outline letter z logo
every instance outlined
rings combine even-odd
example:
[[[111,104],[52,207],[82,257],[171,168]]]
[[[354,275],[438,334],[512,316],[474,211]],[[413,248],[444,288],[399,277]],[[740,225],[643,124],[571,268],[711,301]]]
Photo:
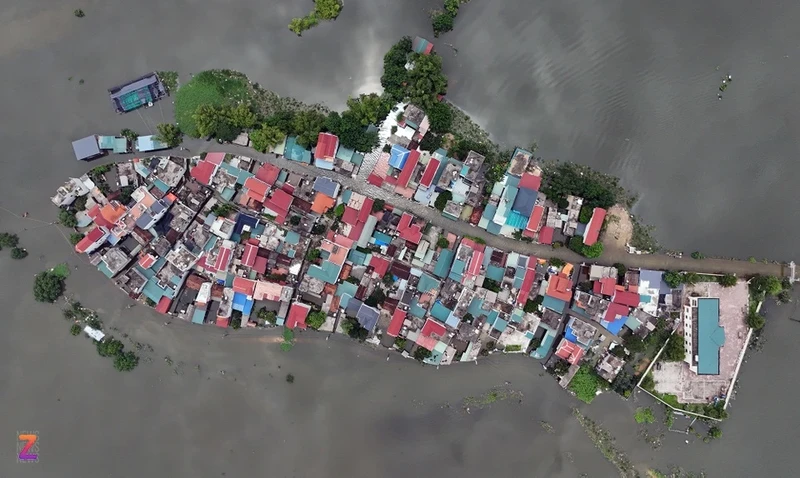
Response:
[[[24,462],[34,461],[38,460],[38,454],[33,452],[38,451],[37,441],[38,443],[38,435],[26,433],[24,434],[18,434],[18,439],[20,443],[18,459]]]

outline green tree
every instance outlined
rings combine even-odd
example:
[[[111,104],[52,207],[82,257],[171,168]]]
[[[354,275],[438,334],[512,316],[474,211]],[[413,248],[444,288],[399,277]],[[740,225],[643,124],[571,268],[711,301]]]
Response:
[[[670,339],[666,346],[662,357],[664,360],[672,362],[679,362],[685,360],[685,350],[683,342],[679,336],[673,335]]]
[[[385,206],[385,200],[377,198],[373,202],[372,209],[371,207],[372,212],[379,212],[384,210]]]
[[[301,220],[302,220],[300,216],[295,215],[290,218],[290,224],[294,225],[296,226],[300,224]]]
[[[722,434],[722,430],[718,427],[717,426],[713,426],[709,428],[708,432],[708,436],[713,439],[717,439],[721,438]]]
[[[48,271],[39,273],[35,277],[33,289],[35,301],[53,303],[61,296],[64,290],[64,282],[62,278]]]
[[[557,359],[553,364],[549,372],[554,375],[560,377],[564,375],[569,371],[570,365],[566,360],[562,359]]]
[[[448,201],[452,200],[452,193],[446,190],[440,193],[437,197],[434,203],[434,207],[440,211],[443,211]]]
[[[108,337],[101,341],[96,342],[96,347],[98,354],[104,357],[112,357],[121,353],[124,348],[124,344],[120,341],[112,337]]]
[[[412,39],[407,36],[402,38],[396,44],[391,47],[384,57],[383,73],[381,77],[381,84],[386,94],[388,94],[393,102],[398,102],[403,100],[406,96],[405,85],[407,78],[407,71],[405,67],[408,55],[412,52]]]
[[[612,267],[616,268],[618,272],[618,276],[620,277],[624,277],[627,271],[627,267],[624,264],[620,263],[614,263]]]
[[[211,104],[202,104],[197,109],[192,116],[195,123],[199,137],[210,137],[217,136],[223,125],[229,124],[230,120],[229,115],[230,109],[223,106]]]
[[[407,78],[406,93],[411,103],[416,105],[426,111],[430,109],[434,104],[438,102],[438,94],[446,94],[447,83],[447,79],[442,70],[442,58],[438,55],[434,54],[428,55],[414,53],[410,56],[414,67],[408,72]]]
[[[156,140],[167,144],[170,148],[174,148],[181,144],[183,134],[177,125],[168,123],[162,123],[157,125],[157,131]]]
[[[251,131],[249,135],[253,148],[258,151],[264,153],[268,150],[283,142],[285,138],[285,134],[278,128],[262,124],[261,128]]]
[[[600,257],[603,251],[603,245],[601,242],[597,242],[589,246],[584,246],[582,253],[585,257],[590,258],[596,258]]]
[[[295,337],[294,332],[291,328],[285,327],[284,326],[283,333],[283,340],[290,343],[293,342]]]
[[[249,105],[245,103],[239,103],[229,111],[230,124],[236,128],[243,130],[249,130],[255,126],[258,118]]]
[[[391,286],[394,282],[394,278],[392,274],[391,273],[387,273],[382,277],[382,282],[387,286]]]
[[[74,212],[70,210],[66,209],[61,209],[59,212],[59,222],[63,225],[67,227],[76,227],[78,222]]]
[[[589,222],[591,219],[593,213],[593,209],[587,206],[584,206],[580,209],[578,221],[585,224]]]
[[[275,324],[277,316],[275,312],[271,311],[267,311],[265,307],[263,307],[258,310],[257,315],[259,319],[271,324]]]
[[[670,287],[674,289],[679,287],[683,282],[683,275],[680,273],[672,271],[667,271],[662,276],[665,283]]]
[[[351,98],[347,100],[347,106],[349,111],[362,126],[367,126],[372,124],[376,125],[384,119],[388,115],[390,107],[379,95],[373,93],[371,94],[362,94],[356,98]]]
[[[376,148],[379,143],[379,137],[377,131],[372,131],[368,132],[353,112],[346,111],[342,114],[331,112],[326,118],[324,128],[336,135],[337,135],[342,146],[362,152],[369,152]]]
[[[294,375],[292,374],[287,374],[286,377],[286,382],[291,383],[293,383],[295,379]]]
[[[79,335],[81,331],[81,327],[78,324],[74,323],[73,323],[70,328],[70,334],[74,336],[75,336]]]
[[[738,282],[738,281],[737,277],[733,274],[725,274],[719,278],[719,284],[724,287],[731,287],[735,286]]]
[[[11,255],[10,253],[12,259],[16,259],[18,260],[23,259],[28,256],[28,254],[27,250],[22,248],[17,247],[13,247],[11,251]]]
[[[178,84],[178,73],[175,71],[160,71],[156,73],[168,92],[172,92],[177,90]]]
[[[321,19],[328,20],[333,20],[337,18],[340,13],[342,8],[342,4],[341,0],[315,0],[314,14]]]
[[[702,253],[698,251],[693,251],[690,256],[694,259],[699,260],[704,258],[704,256]]]
[[[450,12],[437,12],[433,14],[432,19],[432,24],[434,35],[437,39],[441,33],[452,31],[454,27],[454,16],[449,13]]]
[[[294,119],[296,115],[293,111],[280,111],[268,117],[264,121],[264,125],[269,127],[276,128],[286,135],[294,135]]]
[[[462,0],[445,0],[444,5],[445,11],[451,15],[452,17],[456,17],[458,13],[461,1]]]
[[[426,111],[430,124],[430,130],[438,134],[450,132],[453,120],[453,113],[451,107],[447,103],[441,102],[436,102]]]
[[[380,289],[376,288],[372,293],[363,303],[371,307],[376,307],[384,303],[386,296],[384,292]]]
[[[315,311],[308,314],[306,321],[306,325],[314,330],[318,330],[325,322],[327,318],[327,314],[322,311]]]
[[[445,235],[440,235],[437,241],[437,247],[442,248],[447,248],[451,245],[449,241]]]
[[[648,373],[644,378],[641,383],[641,387],[649,391],[653,391],[655,387],[655,382],[652,373]]]
[[[428,151],[432,152],[436,150],[441,147],[443,143],[443,139],[441,135],[437,135],[430,131],[425,135],[420,143],[419,148],[424,151]]]
[[[783,304],[788,303],[792,301],[791,296],[791,291],[788,289],[784,289],[778,294],[777,299],[778,303]],[[13,249],[12,251],[12,258],[13,256]]]
[[[12,248],[17,247],[19,243],[19,239],[16,234],[8,233],[0,233],[0,247],[7,247]]]
[[[777,296],[783,288],[781,281],[779,278],[772,276],[755,275],[750,282],[750,290],[755,296],[761,298],[769,296]]]
[[[321,254],[321,253],[320,249],[310,249],[306,254],[306,259],[310,261],[314,261],[320,258]]]
[[[121,371],[131,371],[138,365],[139,359],[137,355],[133,352],[130,351],[117,354],[114,358],[114,366],[116,370]]]
[[[645,349],[645,344],[643,340],[638,335],[634,334],[630,334],[624,338],[624,345],[630,352],[635,353],[643,352]]]
[[[432,355],[431,351],[423,347],[419,346],[418,345],[416,349],[414,352],[414,358],[419,361],[421,362],[428,358]]]
[[[132,143],[136,141],[136,140],[139,136],[139,134],[130,129],[126,128],[121,130],[120,135],[121,136],[125,138],[128,142]]]
[[[325,125],[326,116],[316,111],[304,111],[297,114],[294,119],[294,130],[297,135],[297,144],[305,148],[309,148],[316,145],[319,133],[321,132]]]
[[[557,258],[551,258],[549,261],[550,265],[554,267],[559,268],[563,267],[566,263],[564,260]]]
[[[334,209],[334,214],[337,218],[341,218],[343,215],[345,211],[345,205],[343,204],[338,204]]]
[[[585,247],[583,242],[583,238],[580,236],[574,236],[569,239],[568,248],[574,252],[582,255]]]

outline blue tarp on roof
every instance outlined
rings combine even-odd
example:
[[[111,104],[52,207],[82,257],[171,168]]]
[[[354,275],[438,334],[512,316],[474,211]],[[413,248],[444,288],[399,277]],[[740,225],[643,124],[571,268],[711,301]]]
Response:
[[[391,243],[391,238],[392,237],[384,233],[377,231],[373,234],[373,236],[376,244],[380,246],[383,245],[387,245]]]
[[[404,147],[398,144],[394,144],[391,149],[389,161],[389,165],[394,168],[402,170],[409,156],[410,151]]]

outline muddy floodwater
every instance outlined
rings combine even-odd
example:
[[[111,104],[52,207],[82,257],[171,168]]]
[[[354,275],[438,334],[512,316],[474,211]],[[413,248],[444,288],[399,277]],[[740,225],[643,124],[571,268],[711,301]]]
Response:
[[[129,302],[109,281],[75,255],[54,222],[57,212],[47,199],[66,178],[84,173],[88,165],[74,161],[69,141],[91,134],[113,134],[126,127],[145,134],[172,117],[170,100],[130,115],[114,115],[105,89],[153,70],[178,70],[183,78],[207,68],[235,68],[280,94],[341,108],[348,96],[378,89],[382,55],[401,35],[431,35],[426,12],[436,1],[348,0],[338,21],[323,23],[298,38],[285,28],[291,17],[307,12],[311,2],[139,1],[134,8],[120,0],[66,4],[52,0],[10,1],[0,6],[0,104],[5,119],[1,129],[0,230],[17,233],[31,256],[19,262],[0,250],[0,301],[5,313],[0,348],[3,414],[0,418],[0,477],[252,476],[467,476],[604,477],[616,474],[570,414],[574,406],[607,428],[639,468],[678,466],[710,476],[791,476],[798,466],[793,401],[798,386],[793,374],[800,332],[794,304],[766,307],[768,321],[763,350],[748,356],[722,440],[709,444],[652,426],[644,431],[633,423],[634,409],[651,401],[638,396],[627,402],[607,394],[587,408],[559,389],[534,360],[496,356],[487,362],[433,369],[340,339],[302,333],[294,350],[280,354],[273,333],[241,331],[224,338],[217,328],[170,324],[142,307],[124,308]],[[791,206],[797,175],[797,106],[798,4],[709,2],[649,3],[615,0],[596,5],[574,2],[472,1],[461,10],[455,30],[436,41],[450,79],[450,99],[470,113],[503,144],[524,144],[537,138],[542,156],[579,161],[618,175],[642,196],[635,211],[658,228],[658,237],[669,247],[722,255],[793,258],[798,209]],[[152,346],[135,372],[120,374],[82,337],[71,337],[57,306],[34,303],[30,284],[35,273],[65,261],[78,266],[68,280],[68,293],[99,312],[113,334]],[[506,382],[523,397],[467,411],[460,405],[465,397],[478,396]],[[40,432],[40,463],[16,464],[16,431]],[[730,71],[735,79],[721,101],[716,98],[719,78]],[[84,19],[73,16],[75,7],[86,11]],[[13,217],[25,211],[31,220]]]

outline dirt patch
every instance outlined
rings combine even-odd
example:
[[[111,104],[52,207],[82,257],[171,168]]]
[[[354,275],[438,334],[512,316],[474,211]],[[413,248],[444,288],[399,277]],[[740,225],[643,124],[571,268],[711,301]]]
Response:
[[[610,208],[607,215],[605,232],[602,239],[605,249],[625,250],[633,235],[633,223],[629,213],[624,206],[618,204]]]

